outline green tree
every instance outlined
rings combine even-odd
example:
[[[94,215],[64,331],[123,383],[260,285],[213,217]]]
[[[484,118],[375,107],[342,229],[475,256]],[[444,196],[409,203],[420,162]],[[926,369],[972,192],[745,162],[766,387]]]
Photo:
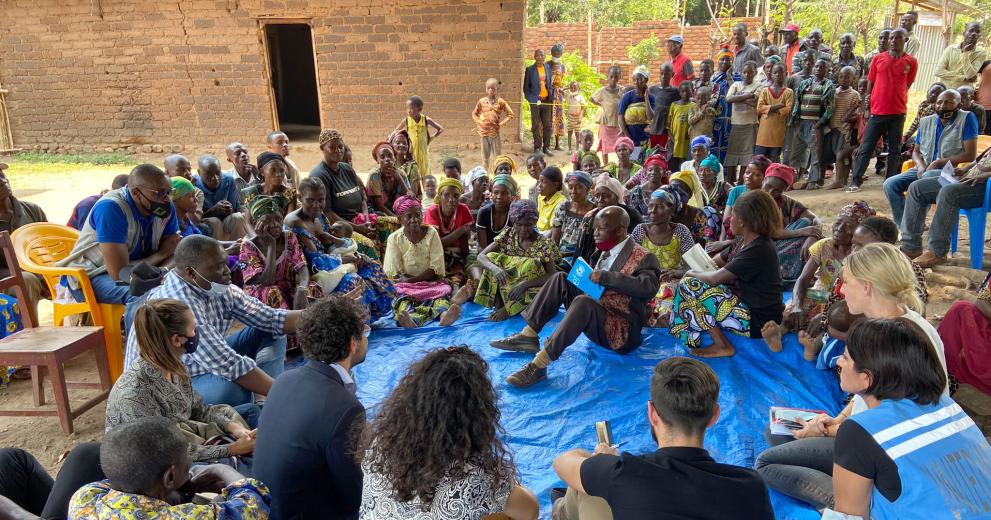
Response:
[[[650,37],[644,39],[634,45],[627,48],[628,56],[630,60],[638,65],[647,65],[660,58],[660,41],[657,35],[652,33]]]

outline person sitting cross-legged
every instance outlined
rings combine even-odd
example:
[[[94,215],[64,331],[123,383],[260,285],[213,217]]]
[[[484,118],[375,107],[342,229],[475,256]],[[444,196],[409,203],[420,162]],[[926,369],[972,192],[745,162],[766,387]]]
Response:
[[[287,334],[295,332],[301,310],[275,309],[248,295],[239,287],[232,285],[227,255],[219,242],[209,237],[195,235],[184,238],[176,249],[175,268],[166,274],[160,286],[147,292],[146,299],[171,298],[189,305],[197,324],[198,347],[195,352],[185,355],[184,360],[193,388],[209,404],[227,404],[234,406],[252,402],[252,394],[267,395],[273,379],[283,372]],[[125,368],[136,361],[139,351],[135,331],[131,328],[128,338],[125,357]],[[244,329],[226,337],[234,319],[246,325]]]
[[[507,338],[490,342],[492,347],[504,350],[536,353],[536,358],[505,380],[511,385],[522,388],[529,387],[546,378],[547,366],[560,357],[565,348],[573,344],[583,332],[595,343],[617,352],[625,354],[639,347],[642,341],[641,330],[648,318],[647,304],[657,293],[659,286],[660,266],[656,256],[631,240],[628,235],[629,217],[621,207],[611,206],[598,211],[594,223],[594,235],[597,252],[591,257],[594,268],[590,280],[605,287],[605,291],[598,300],[585,294],[567,279],[568,273],[560,272],[554,273],[523,312],[527,324],[523,331]],[[565,316],[545,342],[543,351],[539,347],[539,331],[557,315],[562,303],[566,306]]]
[[[146,417],[114,429],[106,435],[100,447],[100,465],[107,479],[82,486],[71,498],[68,514],[69,520],[114,520],[126,518],[140,518],[216,520],[260,520],[268,517],[271,498],[265,485],[253,479],[247,478],[228,466],[218,464],[191,469],[192,462],[181,430],[171,421],[163,417]],[[216,501],[201,505],[189,503],[193,493],[212,492],[220,495]]]
[[[594,454],[582,449],[575,449],[558,456],[554,462],[554,470],[568,486],[567,494],[553,504],[553,518],[560,520],[619,520],[649,518],[684,518],[720,520],[729,518],[774,519],[767,488],[763,481],[753,470],[716,462],[704,448],[704,432],[716,424],[720,414],[718,401],[720,382],[713,370],[700,361],[683,357],[672,357],[660,362],[653,371],[646,413],[658,450],[643,454],[619,453],[616,447],[602,443],[596,446]]]

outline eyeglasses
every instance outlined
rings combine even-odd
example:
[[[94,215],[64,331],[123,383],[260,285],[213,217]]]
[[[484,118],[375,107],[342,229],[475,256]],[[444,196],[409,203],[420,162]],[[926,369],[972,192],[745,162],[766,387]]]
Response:
[[[363,330],[363,336],[366,338],[370,337],[370,335],[372,330],[370,326],[366,325],[364,325]]]
[[[153,189],[155,188],[150,188],[142,186],[136,186],[136,188],[149,191],[154,194],[155,197],[160,200],[163,200],[171,196],[173,192],[173,188],[170,187],[166,189],[158,190]]]

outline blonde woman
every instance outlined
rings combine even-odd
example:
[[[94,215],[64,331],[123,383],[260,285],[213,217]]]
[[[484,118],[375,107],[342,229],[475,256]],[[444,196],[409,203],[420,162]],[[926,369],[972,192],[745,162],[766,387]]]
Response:
[[[189,451],[193,461],[210,461],[235,456],[251,455],[254,447],[254,427],[260,411],[255,404],[247,404],[233,408],[227,405],[207,405],[193,387],[181,356],[196,351],[198,337],[194,315],[187,305],[175,299],[152,299],[140,305],[135,314],[132,334],[136,336],[140,357],[130,364],[113,386],[108,400],[106,414],[106,430],[146,417],[163,417],[175,421],[190,442]],[[206,441],[219,435],[229,435],[235,439],[231,444],[206,446]]]
[[[925,334],[933,346],[944,372],[946,368],[943,344],[935,328],[919,315],[922,305],[917,288],[917,281],[910,261],[896,246],[886,243],[871,243],[847,256],[842,271],[842,290],[850,314],[861,314],[870,319],[906,319],[917,325]],[[795,432],[795,440],[769,435],[768,442],[773,446],[758,457],[755,467],[769,487],[789,496],[809,503],[818,509],[832,508],[835,503],[832,480],[834,441],[839,426],[851,416],[869,410],[862,396],[856,395],[836,418],[822,414],[805,424],[803,428]]]

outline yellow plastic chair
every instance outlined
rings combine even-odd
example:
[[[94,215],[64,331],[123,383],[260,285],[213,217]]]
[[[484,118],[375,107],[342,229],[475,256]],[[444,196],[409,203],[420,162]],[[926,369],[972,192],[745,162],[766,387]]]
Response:
[[[991,147],[991,135],[982,135],[977,136],[977,142],[976,153],[979,155],[985,150]]]
[[[112,381],[116,381],[123,371],[123,359],[124,355],[121,323],[126,307],[120,304],[105,304],[97,302],[91,283],[85,269],[77,267],[59,267],[54,264],[70,254],[79,236],[79,231],[69,227],[50,223],[33,223],[18,228],[11,236],[18,262],[22,270],[36,274],[44,278],[52,296],[53,310],[55,326],[62,326],[65,318],[76,314],[91,313],[94,325],[103,327],[105,343]],[[78,281],[86,301],[75,303],[62,303],[55,301],[56,289],[62,276],[70,276]]]

